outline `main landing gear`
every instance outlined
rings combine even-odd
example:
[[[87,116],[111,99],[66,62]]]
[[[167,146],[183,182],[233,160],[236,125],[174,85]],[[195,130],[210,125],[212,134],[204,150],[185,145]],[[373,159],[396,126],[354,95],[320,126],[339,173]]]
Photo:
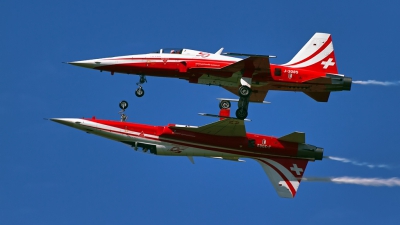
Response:
[[[240,96],[238,104],[238,108],[236,111],[236,117],[239,119],[244,119],[248,116],[248,112],[249,98],[251,94],[251,88],[247,86],[244,85],[239,88],[239,96]]]
[[[249,98],[251,94],[251,90],[248,86],[244,86],[244,85],[239,88],[239,95],[240,97],[238,103],[238,108],[236,111],[236,117],[243,120],[243,119],[247,118],[248,114],[248,112]],[[227,109],[231,107],[231,105],[230,101],[226,100],[221,100],[219,104],[220,109]]]
[[[236,111],[236,117],[239,119],[243,119],[247,118],[248,114],[248,107],[249,103],[248,98],[246,98],[240,97],[238,104],[238,109]]]
[[[143,87],[141,85],[147,82],[147,80],[145,76],[146,75],[140,75],[140,78],[138,83],[136,83],[139,87],[136,89],[135,94],[138,97],[142,97],[144,94],[145,93]]]
[[[240,87],[239,90],[239,95],[240,97],[249,98],[251,94],[251,90],[250,87],[246,86],[244,86],[244,85]]]

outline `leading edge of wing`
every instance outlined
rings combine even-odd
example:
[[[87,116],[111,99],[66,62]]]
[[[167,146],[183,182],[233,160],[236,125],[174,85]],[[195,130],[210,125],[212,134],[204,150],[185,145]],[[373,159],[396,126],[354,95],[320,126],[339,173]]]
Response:
[[[245,70],[251,70],[255,72],[253,73],[269,73],[270,71],[270,66],[269,57],[251,56],[247,58],[239,61],[227,66],[220,69],[220,70],[229,72],[233,72],[233,73],[244,69]]]
[[[197,127],[183,127],[171,126],[168,128],[175,130],[182,130],[200,133],[212,135],[223,136],[241,137],[245,137],[246,136],[246,132],[244,122],[244,120],[235,119],[231,118],[226,118],[226,119],[209,124],[203,126]]]
[[[231,52],[227,53],[222,53],[222,55],[233,56],[243,56],[256,57],[271,58],[276,58],[276,56],[268,55],[264,55],[252,54],[240,53],[236,53]]]
[[[248,70],[253,71],[253,73],[270,73],[270,66],[269,57],[263,57],[251,56],[247,58],[221,68],[220,69],[216,68],[192,68],[188,69],[192,72],[203,73],[209,73],[214,71],[225,72],[234,73],[239,71]]]

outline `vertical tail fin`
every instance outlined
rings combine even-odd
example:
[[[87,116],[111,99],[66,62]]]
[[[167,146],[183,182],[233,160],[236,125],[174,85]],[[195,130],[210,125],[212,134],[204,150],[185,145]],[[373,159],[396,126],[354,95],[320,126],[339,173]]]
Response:
[[[286,158],[274,158],[257,158],[256,160],[260,163],[275,189],[280,197],[287,198],[294,198],[297,192],[302,177],[305,171],[308,161],[309,160]]]
[[[326,33],[315,33],[314,35],[292,59],[287,63],[282,65],[294,68],[309,69],[315,71],[319,71],[329,73],[337,74],[338,72],[331,35]]]

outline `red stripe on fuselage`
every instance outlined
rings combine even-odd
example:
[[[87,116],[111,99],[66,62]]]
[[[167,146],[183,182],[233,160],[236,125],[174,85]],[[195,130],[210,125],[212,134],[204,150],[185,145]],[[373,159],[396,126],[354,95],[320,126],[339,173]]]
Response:
[[[131,136],[141,138],[153,140],[157,141],[161,141],[174,144],[187,146],[205,150],[213,151],[222,153],[226,153],[243,156],[248,157],[269,157],[273,156],[277,157],[290,158],[294,156],[286,155],[278,155],[266,153],[257,153],[247,152],[244,150],[227,149],[223,149],[223,147],[217,148],[219,147],[211,147],[208,145],[202,145],[198,144],[188,143],[184,141],[176,140],[172,140],[167,138],[163,138],[159,136],[158,137],[158,138],[147,137],[135,136],[127,132],[114,131],[109,129],[102,128],[85,125],[84,126],[103,131],[111,133],[113,133]],[[140,133],[141,132],[133,131],[134,132]],[[120,128],[118,129],[122,129],[124,128]]]
[[[225,63],[233,63],[241,61],[241,60],[236,61],[232,60],[213,59],[211,58],[183,58],[165,57],[146,57],[138,58],[133,57],[129,58],[103,58],[103,60],[144,60],[148,61],[147,60],[151,61],[152,60],[161,60],[165,59],[172,60],[191,61],[198,61],[202,62],[207,61],[213,61]]]

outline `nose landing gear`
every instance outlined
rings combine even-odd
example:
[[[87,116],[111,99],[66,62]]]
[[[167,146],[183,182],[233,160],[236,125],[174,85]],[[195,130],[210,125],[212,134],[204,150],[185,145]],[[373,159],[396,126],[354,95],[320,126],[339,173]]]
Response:
[[[135,94],[138,97],[142,97],[144,94],[145,93],[143,88],[142,85],[143,84],[147,82],[146,76],[144,75],[140,75],[140,78],[138,83],[136,83],[139,87],[136,89]]]
[[[244,86],[244,85],[239,88],[239,96],[240,96],[239,100],[231,99],[220,99],[219,108],[222,109],[229,109],[231,106],[230,100],[233,101],[238,101],[238,108],[236,111],[236,117],[243,120],[247,118],[248,114],[249,98],[251,94],[252,91],[251,90],[248,86]]]
[[[135,94],[137,97],[142,97],[144,95],[144,91],[142,87],[143,86],[138,85],[140,86],[136,89]]]
[[[124,100],[120,102],[119,105],[119,106],[121,110],[119,113],[121,117],[121,122],[125,122],[126,121],[128,117],[124,114],[125,111],[128,107],[128,102]]]

